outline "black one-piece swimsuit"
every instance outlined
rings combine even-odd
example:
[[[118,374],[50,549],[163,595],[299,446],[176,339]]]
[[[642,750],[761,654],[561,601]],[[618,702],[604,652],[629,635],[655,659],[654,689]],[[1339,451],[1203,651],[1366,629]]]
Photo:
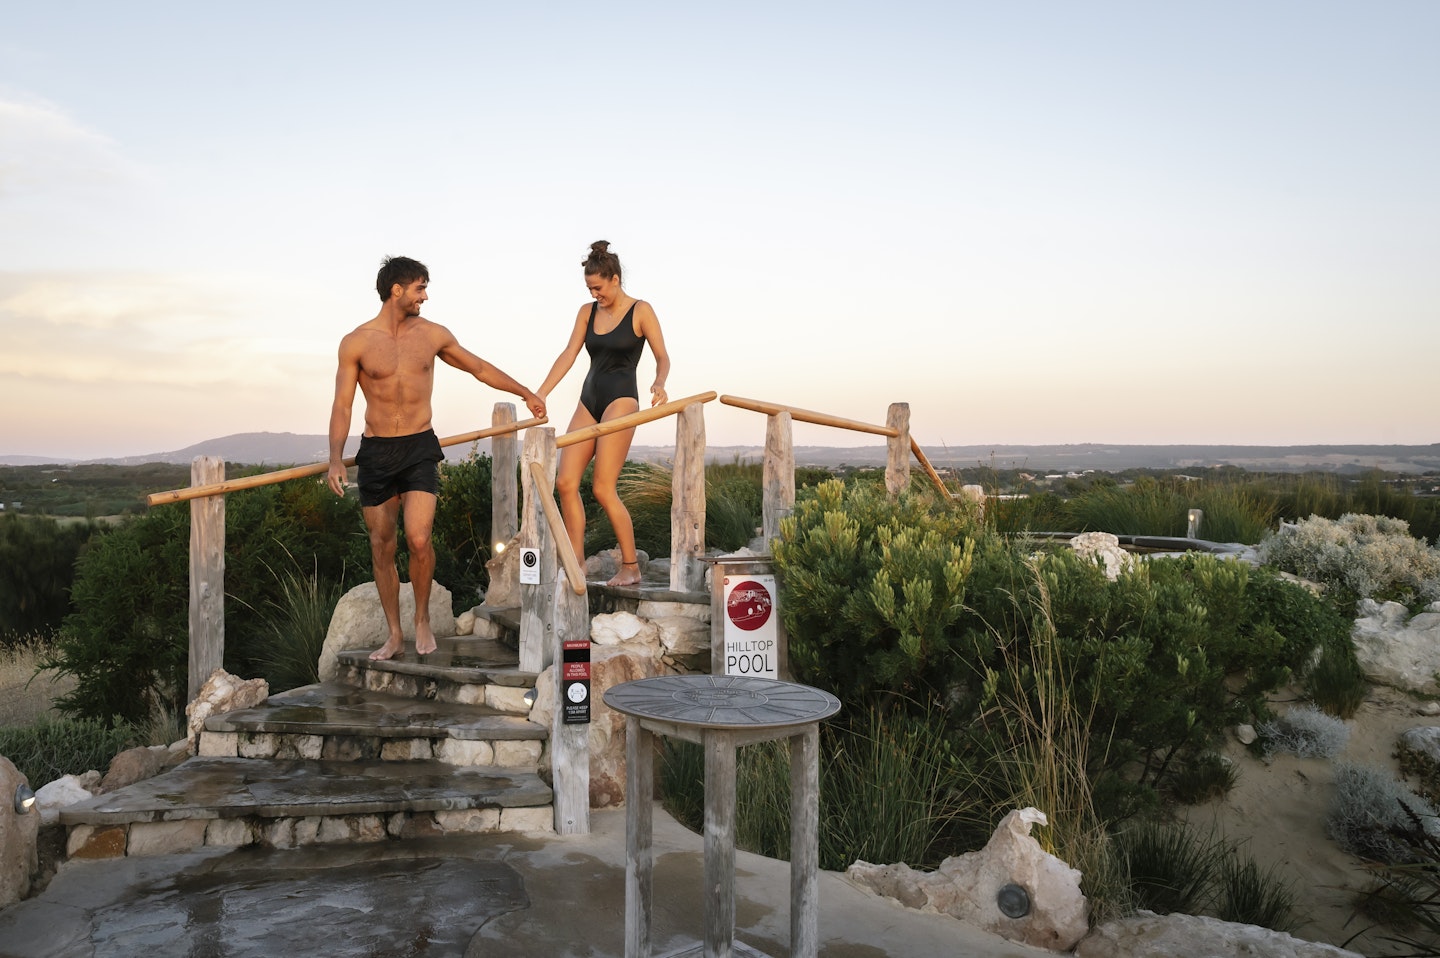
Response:
[[[643,337],[634,332],[633,315],[637,299],[614,329],[604,334],[595,332],[595,325],[598,303],[593,304],[585,336],[585,348],[591,359],[591,366],[583,385],[580,399],[581,403],[597,422],[601,421],[604,412],[615,399],[626,397],[638,400],[636,372],[645,341]]]

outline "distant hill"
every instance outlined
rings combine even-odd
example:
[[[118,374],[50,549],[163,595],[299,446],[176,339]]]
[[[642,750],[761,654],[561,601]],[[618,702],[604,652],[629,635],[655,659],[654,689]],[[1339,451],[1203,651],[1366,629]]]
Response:
[[[1440,472],[1440,445],[1306,445],[1302,446],[1077,444],[1067,445],[1010,445],[992,444],[925,448],[926,455],[937,468],[987,466],[1052,471],[1118,471],[1132,468],[1187,469],[1229,464],[1252,471],[1300,471],[1320,469],[1342,472],[1361,472],[1374,469],[1410,473]],[[227,462],[278,466],[307,464],[326,460],[328,442],[324,434],[241,433],[205,441],[179,450],[123,458],[67,461],[124,465],[158,462],[187,464],[200,455],[222,456]],[[799,446],[795,450],[796,465],[827,467],[884,465],[887,453],[883,445],[856,447]],[[763,446],[709,446],[706,457],[714,461],[761,460]],[[631,459],[664,463],[673,457],[673,446],[632,446]],[[54,461],[34,456],[0,455],[0,465],[37,465]],[[453,461],[466,457],[477,444],[464,444],[446,448],[447,458]],[[359,437],[351,437],[345,448],[348,457],[358,445]],[[478,442],[480,452],[490,452],[489,439]]]

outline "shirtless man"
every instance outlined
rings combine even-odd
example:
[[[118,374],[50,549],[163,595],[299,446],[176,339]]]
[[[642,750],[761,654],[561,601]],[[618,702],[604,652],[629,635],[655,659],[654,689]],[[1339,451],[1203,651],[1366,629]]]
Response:
[[[405,257],[387,257],[377,276],[377,291],[383,304],[377,316],[349,333],[341,340],[334,398],[329,425],[329,487],[343,497],[347,476],[342,450],[351,426],[353,401],[357,384],[366,399],[365,427],[356,457],[360,501],[370,540],[375,581],[388,626],[389,639],[369,658],[387,660],[403,652],[404,638],[399,618],[399,578],[396,566],[397,522],[403,509],[410,577],[414,588],[416,652],[423,655],[436,650],[428,606],[435,561],[431,535],[437,502],[439,461],[444,457],[431,423],[435,358],[471,374],[484,384],[518,395],[536,418],[545,416],[545,402],[508,375],[462,347],[448,329],[420,317],[421,305],[427,300],[428,270],[423,264]]]

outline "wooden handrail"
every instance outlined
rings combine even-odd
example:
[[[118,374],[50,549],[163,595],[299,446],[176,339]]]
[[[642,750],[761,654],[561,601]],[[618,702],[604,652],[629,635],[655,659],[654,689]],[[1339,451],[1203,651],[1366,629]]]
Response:
[[[556,448],[562,448],[676,414],[691,404],[697,402],[704,403],[714,400],[717,396],[717,392],[710,391],[669,402],[630,414],[584,427],[560,436],[556,440]]]
[[[771,415],[783,412],[789,412],[793,420],[835,427],[893,438],[898,437],[899,431],[889,426],[874,425],[836,417],[823,413],[799,409],[794,407],[727,395],[721,395],[720,403]]]
[[[573,591],[577,595],[584,595],[586,591],[586,581],[584,572],[576,555],[558,508],[555,503],[549,479],[540,463],[532,461],[529,465],[542,508],[552,535],[556,541],[557,549]]]
[[[184,501],[253,488],[328,472],[328,461],[246,477],[152,494],[147,497],[147,506]],[[517,431],[547,423],[549,417],[540,417],[452,436],[439,440],[440,447],[444,447]],[[354,457],[342,460],[347,468],[355,464]]]
[[[929,476],[936,487],[948,501],[954,497],[945,487],[942,480],[913,436],[910,443],[912,452]]]

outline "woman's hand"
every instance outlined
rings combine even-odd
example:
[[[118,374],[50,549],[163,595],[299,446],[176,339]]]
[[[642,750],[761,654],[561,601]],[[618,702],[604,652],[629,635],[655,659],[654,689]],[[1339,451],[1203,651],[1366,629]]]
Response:
[[[663,386],[657,383],[651,386],[651,403],[652,407],[662,404],[668,401],[666,391]]]

